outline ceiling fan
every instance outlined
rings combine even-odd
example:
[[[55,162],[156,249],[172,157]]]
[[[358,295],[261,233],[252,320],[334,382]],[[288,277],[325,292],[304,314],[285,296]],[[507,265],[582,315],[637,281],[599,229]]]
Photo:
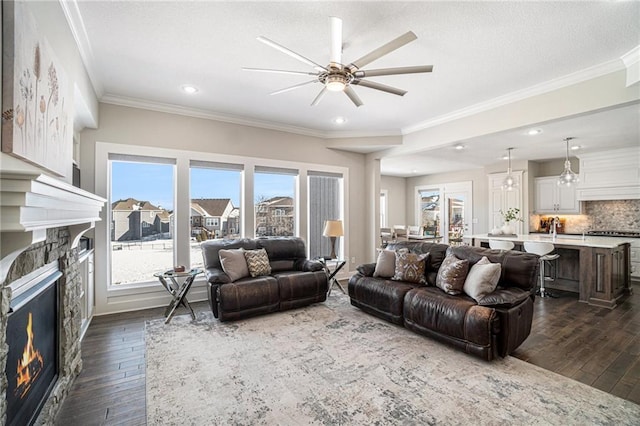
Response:
[[[434,69],[432,65],[402,67],[368,70],[362,70],[361,68],[418,38],[415,34],[410,31],[376,49],[345,66],[342,62],[342,19],[335,17],[330,17],[331,39],[329,64],[325,67],[265,37],[259,36],[257,40],[290,56],[314,68],[316,72],[293,71],[272,69],[250,68],[242,68],[246,71],[252,71],[315,76],[313,80],[291,86],[271,93],[273,95],[300,88],[309,84],[321,82],[324,86],[310,105],[314,106],[318,104],[327,91],[343,91],[358,108],[363,104],[351,85],[366,87],[401,96],[405,95],[408,91],[363,79],[368,77],[430,72]]]

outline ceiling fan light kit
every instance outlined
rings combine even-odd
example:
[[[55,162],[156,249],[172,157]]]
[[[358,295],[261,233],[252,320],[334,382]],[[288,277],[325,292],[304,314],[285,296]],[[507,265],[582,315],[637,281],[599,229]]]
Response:
[[[417,39],[417,35],[410,31],[374,50],[346,66],[342,65],[342,19],[335,17],[330,17],[330,46],[329,65],[324,67],[313,61],[265,37],[259,36],[257,40],[298,60],[315,69],[317,72],[309,72],[254,68],[242,68],[246,71],[265,72],[315,76],[314,80],[309,81],[272,92],[272,95],[283,93],[292,90],[314,83],[319,82],[324,86],[311,104],[313,106],[318,104],[326,92],[344,92],[357,108],[363,104],[351,85],[357,85],[401,96],[405,95],[408,91],[363,79],[369,77],[432,72],[433,65],[401,67],[371,70],[361,70],[361,68],[382,57]]]

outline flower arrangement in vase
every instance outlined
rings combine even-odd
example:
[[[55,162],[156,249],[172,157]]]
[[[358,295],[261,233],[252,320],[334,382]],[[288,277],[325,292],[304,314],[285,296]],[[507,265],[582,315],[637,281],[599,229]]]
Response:
[[[515,228],[513,222],[518,221],[522,222],[524,220],[519,216],[520,212],[520,208],[509,208],[504,212],[501,208],[500,212],[504,220],[504,224],[501,229],[503,234],[515,234]]]

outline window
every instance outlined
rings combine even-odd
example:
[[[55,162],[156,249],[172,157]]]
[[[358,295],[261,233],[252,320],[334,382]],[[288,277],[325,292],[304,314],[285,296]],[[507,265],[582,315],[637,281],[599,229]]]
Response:
[[[440,236],[440,190],[437,189],[418,190],[419,198],[420,225],[423,227],[425,234],[429,235]]]
[[[295,192],[298,174],[297,170],[262,167],[256,167],[254,175],[255,214],[256,236],[292,236],[296,234],[295,201]],[[283,214],[277,214],[279,210]]]
[[[197,161],[191,161],[190,172],[190,191],[191,207],[190,214],[192,226],[190,231],[191,237],[191,267],[202,267],[203,263],[200,245],[202,241],[214,238],[232,239],[240,237],[240,201],[242,174],[243,165]]]
[[[145,157],[112,156],[110,161],[111,173],[110,213],[111,219],[111,285],[121,285],[153,281],[153,273],[171,268],[174,259],[172,230],[170,226],[170,217],[173,213],[174,190],[173,185],[175,167],[171,160]]]
[[[309,238],[308,236],[309,256],[312,258],[323,256],[328,256],[332,252],[329,238],[323,236],[324,225],[326,220],[342,220],[343,216],[342,211],[342,191],[343,179],[341,174],[324,173],[308,171],[308,190],[309,202],[308,213],[309,217],[308,224]],[[342,255],[343,251],[336,247],[336,252],[339,258]],[[341,237],[336,245],[340,246],[343,240]]]

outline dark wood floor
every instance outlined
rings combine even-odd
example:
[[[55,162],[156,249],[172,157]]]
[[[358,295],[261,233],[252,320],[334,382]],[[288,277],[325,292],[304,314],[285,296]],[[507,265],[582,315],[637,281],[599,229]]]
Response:
[[[536,299],[533,328],[530,336],[513,355],[523,360],[640,404],[640,286],[634,286],[635,293],[614,310],[592,307],[578,302],[575,295],[566,292],[556,299]],[[76,380],[57,420],[57,425],[146,425],[145,400],[145,355],[144,324],[146,320],[162,317],[163,309],[149,310],[94,318],[82,343],[84,369]],[[208,309],[207,303],[193,303],[195,311]]]

